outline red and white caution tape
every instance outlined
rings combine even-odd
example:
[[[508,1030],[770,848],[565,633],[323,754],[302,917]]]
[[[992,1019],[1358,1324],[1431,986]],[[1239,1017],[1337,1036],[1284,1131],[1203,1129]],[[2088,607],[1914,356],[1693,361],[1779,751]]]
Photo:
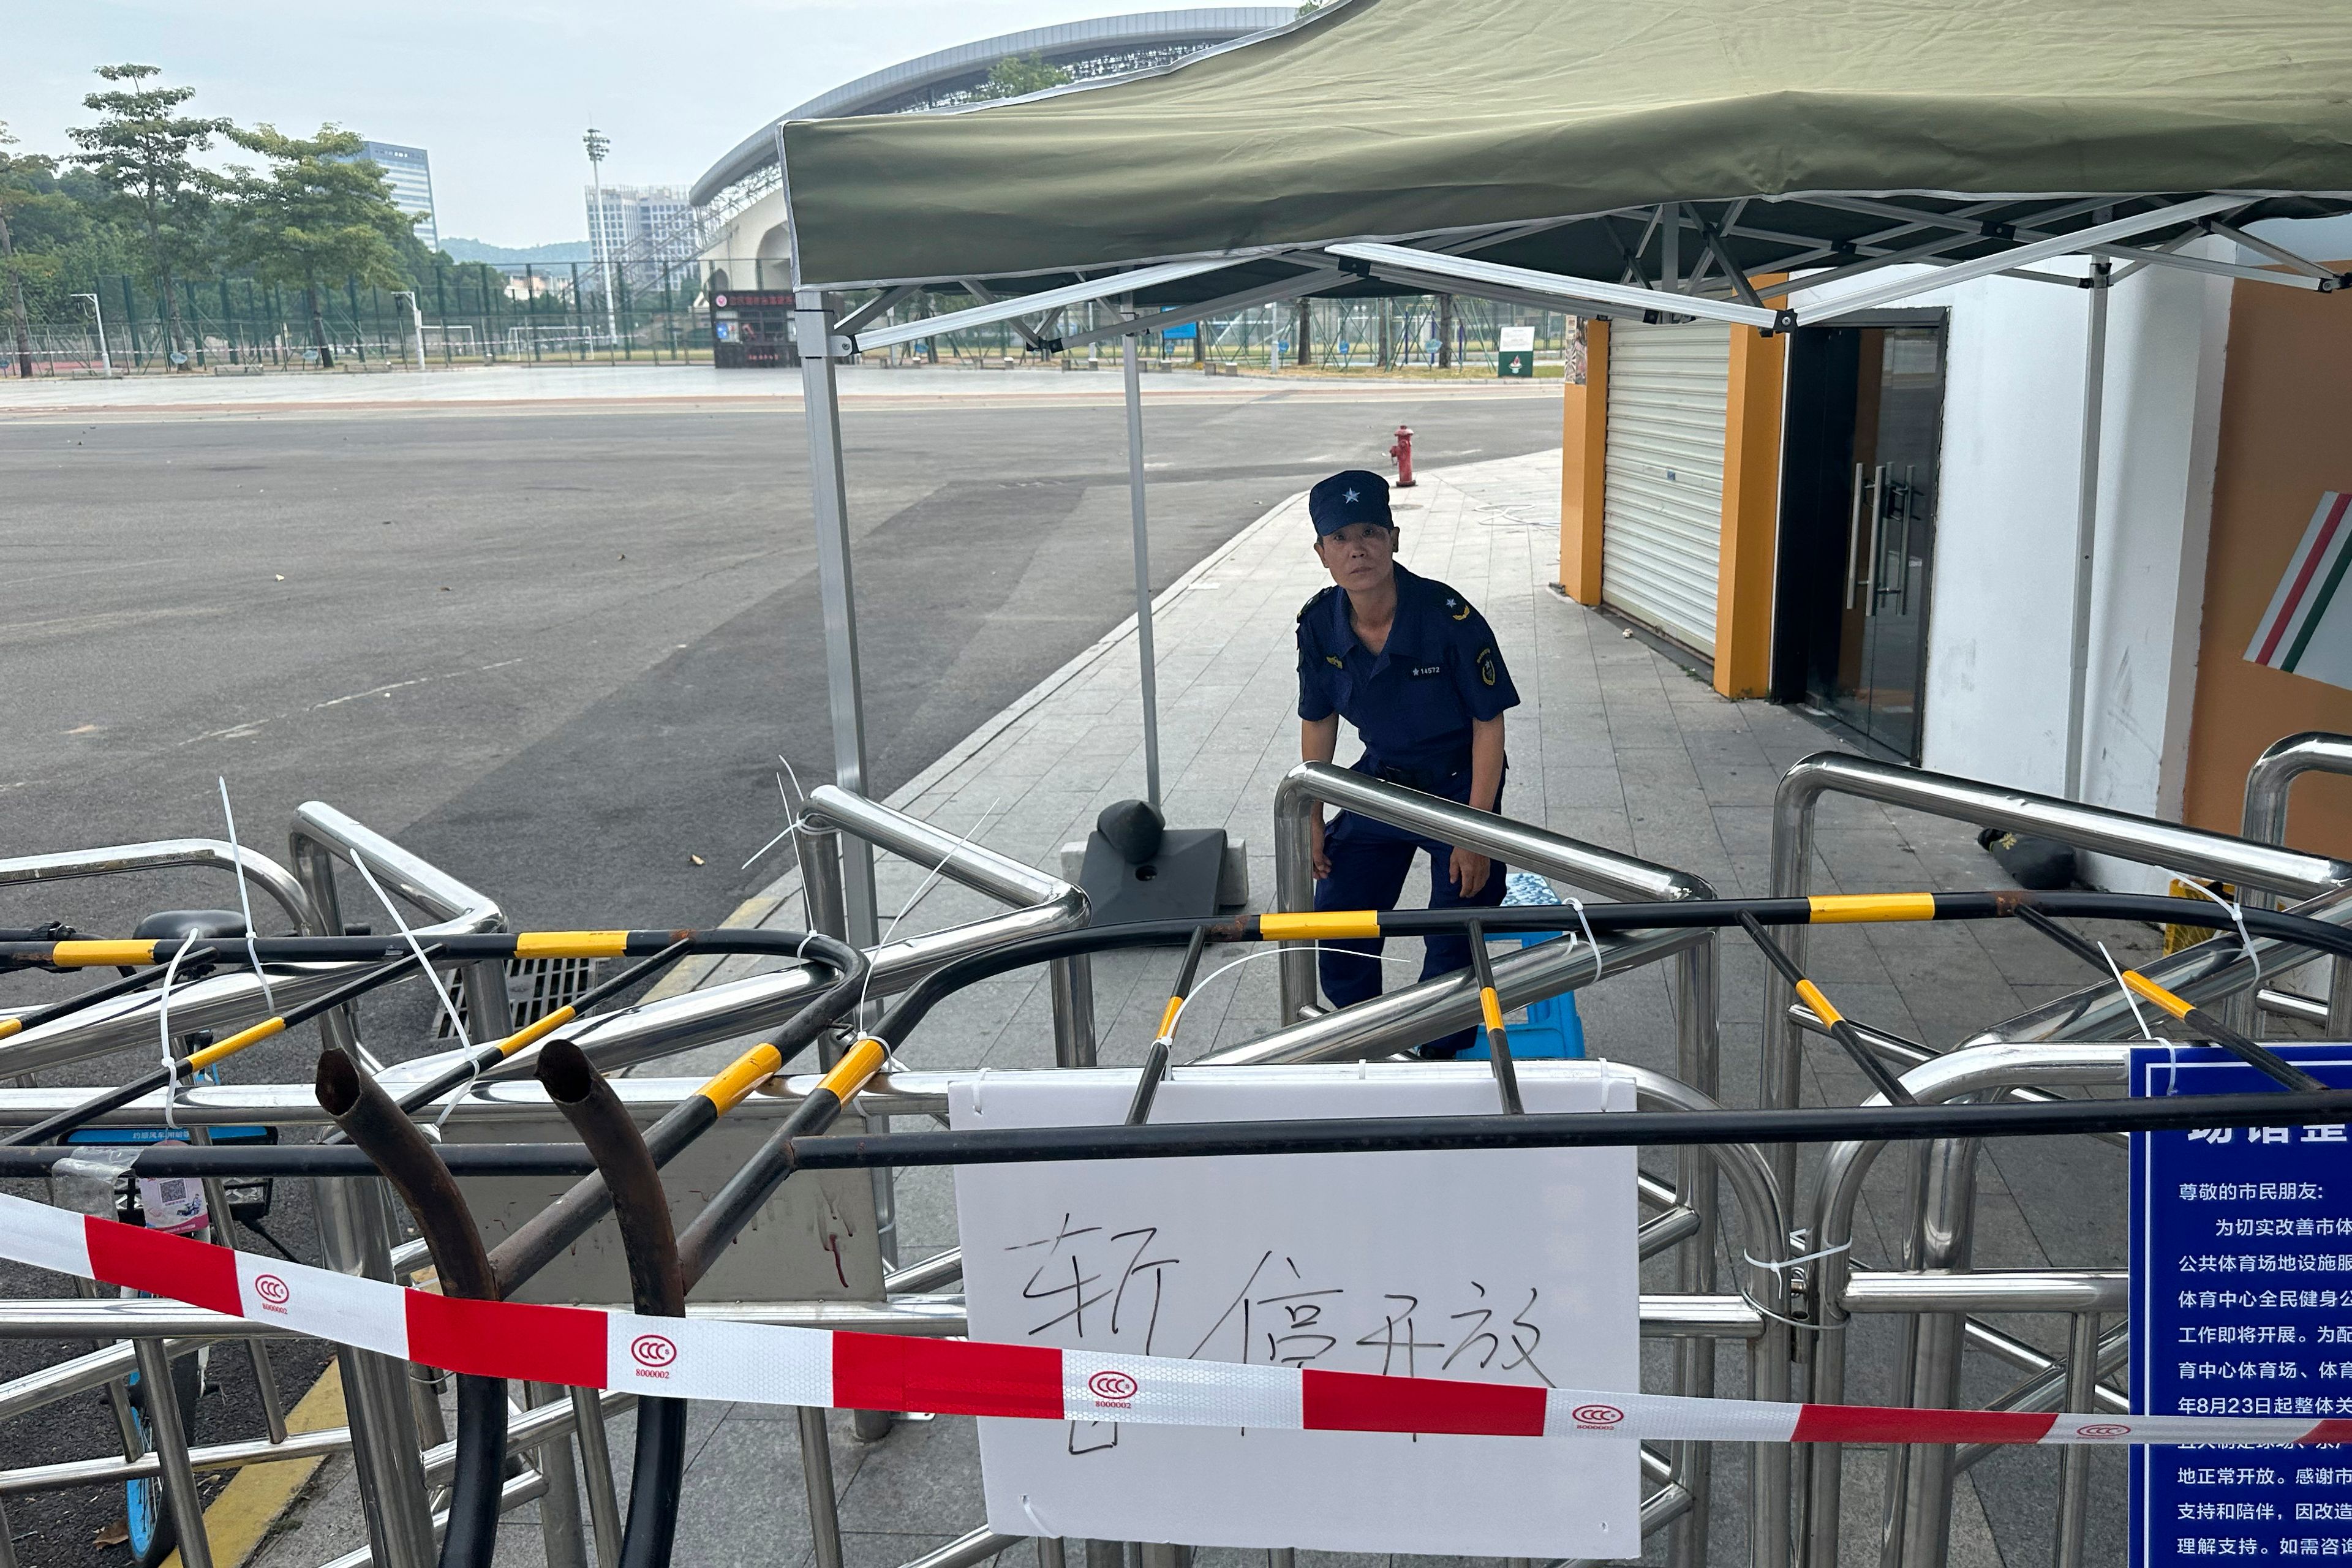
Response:
[[[1181,1426],[1533,1436],[1586,1436],[1740,1442],[2280,1445],[2352,1442],[2352,1419],[2039,1414],[1774,1403],[1546,1388],[730,1322],[649,1317],[583,1308],[457,1300],[238,1251],[0,1194],[0,1257],[464,1373],[687,1398],[807,1406]]]

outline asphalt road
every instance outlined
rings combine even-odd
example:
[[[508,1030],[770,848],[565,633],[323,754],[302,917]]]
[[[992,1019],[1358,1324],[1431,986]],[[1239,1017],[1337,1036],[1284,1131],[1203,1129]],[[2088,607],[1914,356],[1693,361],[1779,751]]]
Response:
[[[713,923],[778,868],[737,869],[781,825],[772,775],[781,752],[810,784],[830,775],[824,658],[801,418],[794,406],[652,404],[0,416],[0,668],[8,745],[0,753],[0,856],[222,831],[215,779],[227,778],[245,842],[281,857],[293,806],[324,799],[496,896],[520,925],[656,927]],[[1123,416],[1114,395],[853,401],[844,411],[874,792],[885,795],[1132,610]],[[1238,383],[1226,396],[1153,399],[1147,415],[1155,587],[1165,584],[1270,506],[1339,467],[1380,467],[1395,426],[1411,424],[1426,467],[1557,446],[1555,397],[1480,387],[1304,393]],[[0,889],[0,926],[56,919],[115,934],[154,908],[233,904],[226,879],[189,875]],[[125,1561],[91,1542],[121,1510],[116,1487],[9,1500],[10,1528],[27,1567]],[[8,1465],[105,1453],[112,1421],[94,1396],[0,1425]],[[198,1423],[200,1443],[259,1430],[241,1350],[225,1351]],[[315,1045],[307,1033],[241,1058],[234,1077],[306,1078]],[[286,1190],[268,1228],[302,1258],[315,1258],[305,1194]],[[0,1342],[0,1380],[60,1358],[66,1346]],[[291,1398],[321,1364],[313,1348],[273,1351]],[[59,995],[69,982],[37,976],[0,983],[0,999]],[[48,1295],[56,1280],[0,1268],[0,1296]],[[69,1068],[76,1082],[110,1081],[129,1059]],[[422,1046],[373,1034],[370,1044],[396,1058]],[[351,889],[346,915],[365,920],[364,889]]]

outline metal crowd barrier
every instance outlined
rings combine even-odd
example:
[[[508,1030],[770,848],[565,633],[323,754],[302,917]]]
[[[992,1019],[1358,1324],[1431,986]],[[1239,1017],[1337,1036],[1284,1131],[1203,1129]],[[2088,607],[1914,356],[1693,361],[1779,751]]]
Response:
[[[1692,874],[1326,763],[1301,763],[1276,787],[1275,808],[1276,909],[1286,911],[1312,909],[1311,819],[1327,805],[1492,856],[1504,865],[1531,870],[1575,888],[1612,898],[1665,901],[1714,899],[1714,888]],[[1494,964],[1496,986],[1506,1007],[1521,1006],[1653,963],[1673,960],[1678,1074],[1683,1083],[1711,1101],[1721,1094],[1717,933],[1686,929],[1609,940],[1598,964],[1591,951],[1563,941],[1524,950]],[[1280,1028],[1274,1034],[1211,1059],[1235,1063],[1323,1059],[1403,1049],[1477,1022],[1476,988],[1466,972],[1395,992],[1324,1017],[1317,1016],[1316,965],[1312,943],[1286,942],[1280,959]],[[1717,1167],[1701,1150],[1676,1152],[1678,1200],[1694,1219],[1689,1244],[1676,1253],[1679,1289],[1703,1294],[1716,1288]],[[1710,1521],[1710,1450],[1706,1444],[1682,1444],[1659,1497],[1676,1492],[1689,1500],[1677,1513],[1669,1562],[1677,1568],[1703,1562]],[[1715,1345],[1696,1338],[1676,1348],[1675,1392],[1704,1396],[1715,1389]],[[1787,1459],[1759,1453],[1759,1464]]]
[[[2281,740],[2265,749],[2250,769],[2243,799],[2242,836],[2254,844],[2285,845],[2289,796],[2294,781],[2308,772],[2352,774],[2352,737],[2307,731]],[[2352,1038],[2352,964],[2337,958],[2328,962],[2329,991],[2325,1000],[2264,987],[2250,999],[2233,996],[2224,1016],[2250,1033],[2259,1036],[2261,1014],[2272,1013],[2325,1026],[2330,1038]],[[2277,907],[2273,893],[2258,887],[2246,889],[2245,900],[2255,907]]]
[[[73,879],[140,874],[185,867],[234,874],[236,848],[224,840],[182,838],[0,859],[0,887],[22,887]],[[0,1076],[26,1074],[147,1043],[154,1033],[153,997],[135,994],[92,1009],[89,1015],[22,1033],[0,1044]],[[227,972],[175,988],[173,1011],[192,1029],[226,1029],[260,1017],[258,984],[251,975]],[[249,849],[242,852],[249,883],[278,906],[291,930],[312,930],[316,921],[310,900],[298,879],[269,857]],[[325,974],[277,980],[296,999],[319,994],[332,983]],[[0,1007],[0,1018],[15,1017],[23,1010]]]
[[[1812,887],[1815,814],[1821,798],[1832,794],[1865,799],[1965,823],[2030,834],[2126,861],[2307,898],[2352,886],[2351,863],[2097,806],[1835,752],[1819,752],[1793,763],[1777,787],[1771,843],[1771,895],[1801,897]],[[1803,1019],[1795,1014],[1791,989],[1778,975],[1768,975],[1762,1037],[1762,1105],[1778,1108],[1796,1105]],[[1785,1148],[1775,1152],[1775,1171],[1785,1191],[1795,1187],[1795,1150]],[[1793,929],[1782,945],[1801,966],[1808,946],[1804,931]]]
[[[2101,1382],[2126,1355],[2128,1321],[2098,1330],[2101,1312],[2121,1319],[2128,1298],[2123,1275],[2112,1269],[1973,1272],[1979,1140],[1947,1139],[1909,1150],[1911,1211],[1899,1236],[1900,1270],[1858,1276],[1846,1251],[1861,1181],[1884,1145],[1846,1143],[1831,1150],[1808,1205],[1804,1247],[1820,1255],[1803,1299],[1816,1331],[1801,1348],[1801,1386],[1818,1402],[1843,1399],[1846,1319],[1854,1312],[1894,1314],[1901,1321],[1896,1402],[1928,1406],[1958,1401],[1964,1352],[1987,1352],[2025,1374],[1991,1409],[2040,1410],[2124,1407],[2124,1394]],[[2276,907],[2278,892],[2301,899],[2294,910],[2336,924],[2352,923],[2352,864],[2284,847],[2286,787],[2304,770],[2352,771],[2352,737],[2293,736],[2268,749],[2249,775],[2243,838],[1834,753],[1808,757],[1790,769],[1778,794],[1773,846],[1773,893],[1800,894],[1810,884],[1813,811],[1822,795],[1846,794],[1975,824],[2030,833],[2134,863],[2233,883],[2252,907]],[[2076,1043],[2136,1037],[2131,1010],[2112,984],[2095,984],[1979,1032],[1950,1054],[1926,1061],[1895,1048],[1906,1088],[1923,1101],[1988,1096],[2048,1100],[2062,1088],[2121,1084],[2130,1046]],[[1922,1446],[1889,1448],[1881,1555],[1889,1568],[1941,1568],[1948,1554],[1955,1479],[1986,1450]],[[2253,1017],[2257,969],[2242,944],[2227,934],[2143,966],[2149,978],[2178,994]],[[1823,1444],[1798,1456],[1805,1568],[1835,1568],[1839,1554],[1841,1451]],[[1820,1024],[1776,982],[1765,1012],[1766,1102],[1794,1103],[1796,1040]],[[2061,1458],[2055,1563],[2067,1568],[2082,1562],[2089,1480],[2086,1456],[2072,1450]],[[2035,1311],[2067,1315],[2069,1353],[2054,1359],[1978,1320],[1978,1313]],[[2332,1024],[2327,1005],[2263,989],[2263,1008]],[[2261,938],[2252,943],[2267,976],[2311,957]],[[1788,1149],[1775,1170],[1792,1181],[1794,1149]],[[1788,945],[1802,959],[1801,933]]]
[[[1992,1356],[2019,1375],[1991,1407],[2021,1411],[2121,1407],[2112,1377],[2128,1345],[2124,1276],[2113,1268],[1975,1271],[1972,1258],[1979,1139],[1946,1136],[1905,1152],[1914,1174],[1895,1268],[1860,1269],[1847,1251],[1862,1187],[1885,1143],[1832,1145],[1810,1193],[1797,1192],[1793,1145],[1693,1144],[1677,1149],[1675,1182],[1642,1175],[1641,1257],[1675,1256],[1675,1289],[1641,1299],[1642,1335],[1673,1342],[1675,1392],[1712,1394],[1719,1345],[1742,1347],[1750,1397],[1843,1402],[1853,1316],[1895,1320],[1899,1403],[1955,1405],[1964,1352]],[[1776,814],[1772,893],[1799,896],[1810,882],[1813,806],[1832,792],[2042,835],[2109,856],[2301,898],[2296,912],[2352,926],[2352,864],[2252,840],[2282,837],[2287,781],[2313,766],[2352,772],[2352,739],[2301,735],[2271,749],[2250,781],[2245,839],[1843,756],[1809,757],[1783,781]],[[344,1350],[345,1428],[192,1447],[173,1421],[158,1421],[153,1452],[0,1470],[0,1497],[155,1475],[183,1518],[186,1568],[207,1568],[195,1473],[350,1450],[371,1544],[342,1562],[425,1568],[441,1523],[432,1502],[457,1454],[406,1363]],[[1002,943],[1083,927],[1085,897],[1066,882],[829,785],[798,806],[796,842],[812,929],[843,930],[842,834],[889,851],[1013,906],[1006,913],[882,944],[869,955],[877,1001]],[[1308,905],[1307,814],[1333,803],[1594,892],[1666,904],[1717,896],[1688,874],[1327,766],[1296,768],[1276,796],[1276,905]],[[1677,1074],[1633,1068],[1641,1110],[1719,1110],[1716,930],[1672,926],[1523,948],[1493,961],[1493,984],[1507,1008],[1672,959]],[[2032,1010],[1936,1057],[1864,1035],[1905,1068],[1904,1086],[1921,1102],[2053,1097],[2120,1081],[2128,1049],[2128,1010],[2104,984]],[[627,1398],[528,1388],[510,1424],[503,1508],[538,1498],[550,1568],[614,1568],[621,1520],[602,1425]],[[268,1328],[163,1300],[71,1299],[0,1303],[0,1338],[82,1338],[115,1342],[0,1385],[0,1419],[158,1369],[206,1342],[268,1337]],[[301,932],[343,930],[336,866],[356,862],[430,918],[418,932],[499,930],[497,903],[333,809],[310,802],[296,816],[292,873],[248,851],[246,868]],[[1467,973],[1425,982],[1337,1013],[1315,1010],[1312,953],[1294,943],[1280,963],[1282,1021],[1268,1036],[1201,1058],[1201,1065],[1380,1059],[1478,1020],[1481,1004]],[[564,1031],[605,1072],[769,1029],[802,1008],[825,984],[813,968],[786,968],[593,1016]],[[1767,1444],[1749,1449],[1746,1530],[1758,1568],[1835,1568],[1843,1469],[1839,1448]],[[965,1332],[960,1257],[950,1253],[885,1273],[882,1299],[696,1301],[688,1315],[928,1335]],[[1900,1568],[1942,1568],[1956,1481],[1989,1447],[1890,1447],[1885,1559]],[[314,1185],[327,1266],[380,1279],[407,1278],[428,1260],[422,1241],[401,1241],[380,1180],[317,1179]],[[1644,1445],[1642,1533],[1665,1532],[1675,1568],[1707,1561],[1714,1477],[1707,1443]],[[0,1044],[0,1073],[82,1059],[152,1035],[152,997],[131,997]],[[173,1097],[184,1125],[316,1125],[325,1118],[310,1086],[196,1084]],[[0,861],[0,885],[225,861],[228,846],[190,840]],[[453,1142],[548,1120],[549,1096],[511,1060],[456,1094],[447,1117]],[[2250,991],[2256,969],[2235,939],[2203,943],[2144,967],[2149,977],[2201,1005]],[[1794,1106],[1800,1031],[1823,1025],[1775,981],[1763,1038],[1764,1105]],[[1091,981],[1081,955],[1052,961],[1056,1064],[1092,1065]],[[843,1562],[822,1411],[801,1420],[805,1483],[819,1568]],[[881,1074],[857,1100],[867,1119],[941,1115],[959,1071]],[[173,1015],[200,1027],[257,1016],[254,980],[229,972],[175,991]],[[2057,1563],[2080,1563],[2090,1493],[2083,1454],[2060,1457]],[[640,1122],[686,1102],[698,1079],[628,1075],[609,1087]],[[89,1088],[0,1087],[0,1131],[81,1103]],[[817,1085],[814,1074],[788,1073],[737,1112],[756,1128],[793,1115]],[[1981,1319],[2019,1311],[2067,1317],[2066,1352],[2052,1355]],[[1020,1542],[981,1528],[906,1566],[969,1568]],[[446,1052],[383,1069],[386,1089],[422,1084],[454,1059]],[[323,994],[332,964],[272,973],[279,994]],[[506,999],[500,965],[485,959],[467,975],[468,994],[491,1008]],[[329,1043],[360,1047],[351,1018],[339,1012],[320,1019]],[[158,1115],[152,1096],[98,1119],[134,1126]],[[1145,1568],[1175,1568],[1181,1549],[1152,1546],[1136,1552]],[[1066,1568],[1063,1542],[1036,1542],[1041,1568]],[[1732,1289],[1717,1290],[1717,1252],[1737,1256]],[[1737,1226],[1720,1233],[1719,1188],[1728,1187]],[[2289,946],[2264,937],[2255,950],[2287,967]],[[877,1217],[888,1215],[887,1173],[876,1171]],[[573,1500],[584,1479],[594,1550]],[[1803,925],[1778,933],[1801,963]],[[1085,1543],[1097,1564],[1114,1543]]]

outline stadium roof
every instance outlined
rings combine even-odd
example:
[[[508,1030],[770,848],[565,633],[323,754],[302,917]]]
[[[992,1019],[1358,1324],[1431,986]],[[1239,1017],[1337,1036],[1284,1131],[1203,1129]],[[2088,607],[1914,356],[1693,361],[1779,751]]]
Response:
[[[982,79],[998,60],[1034,54],[1055,65],[1103,57],[1207,47],[1290,22],[1296,15],[1296,6],[1226,6],[1143,12],[1029,29],[958,46],[904,61],[836,87],[793,108],[746,138],[696,181],[688,199],[697,205],[709,205],[720,192],[775,163],[774,126],[787,121],[866,115],[891,111],[928,94]]]

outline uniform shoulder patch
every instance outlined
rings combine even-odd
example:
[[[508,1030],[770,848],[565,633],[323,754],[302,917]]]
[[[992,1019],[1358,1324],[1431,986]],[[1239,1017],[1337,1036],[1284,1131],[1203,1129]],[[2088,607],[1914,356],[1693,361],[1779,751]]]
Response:
[[[1318,592],[1303,604],[1297,614],[1296,620],[1302,623],[1322,597],[1322,594]]]
[[[1466,598],[1444,584],[1436,584],[1438,595],[1443,611],[1454,622],[1465,621],[1476,613]]]

